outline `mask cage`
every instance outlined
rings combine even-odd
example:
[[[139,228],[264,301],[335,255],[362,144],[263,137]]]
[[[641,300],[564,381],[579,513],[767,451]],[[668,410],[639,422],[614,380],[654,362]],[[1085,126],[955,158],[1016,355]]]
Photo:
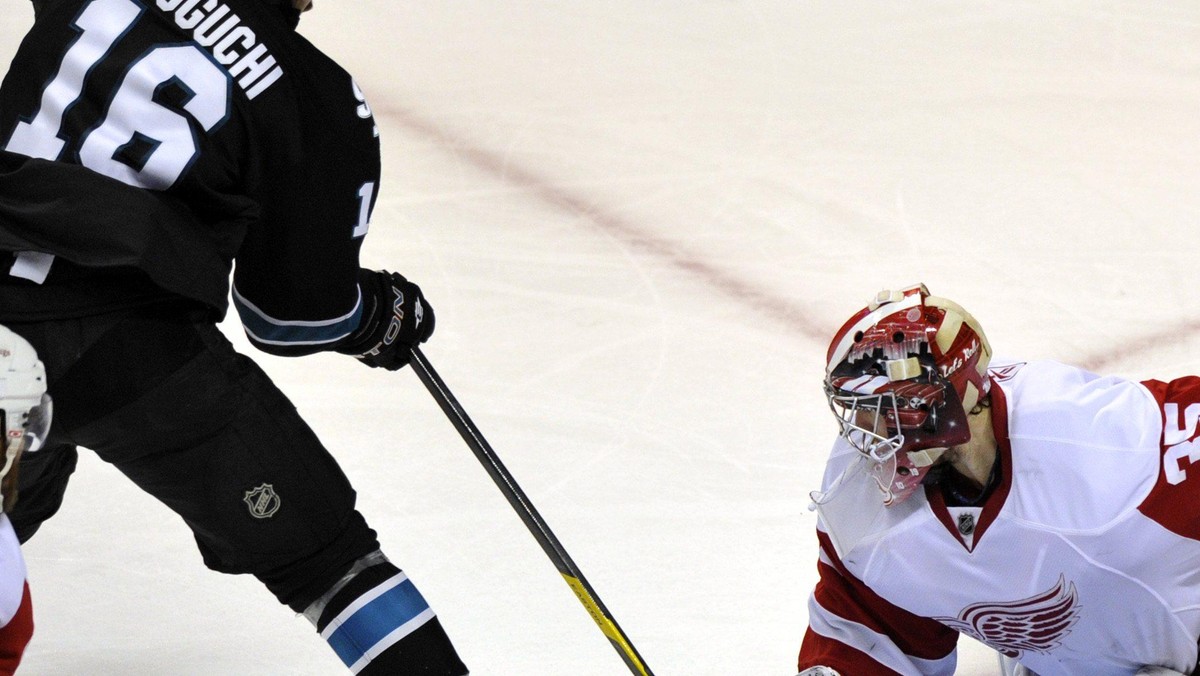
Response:
[[[953,387],[937,370],[931,355],[922,350],[920,354],[911,354],[919,365],[919,375],[892,380],[885,374],[889,367],[879,357],[842,364],[824,383],[827,401],[838,422],[840,435],[857,450],[877,462],[884,462],[900,451],[913,451],[938,446],[947,447],[966,440],[958,431],[965,432],[965,417],[959,414],[961,407]]]
[[[900,420],[899,408],[894,393],[860,394],[837,389],[831,383],[825,383],[825,390],[828,403],[839,425],[839,434],[854,448],[877,463],[884,463],[893,457],[903,446],[905,438],[902,429],[894,422]],[[888,435],[889,419],[896,431]]]
[[[38,405],[31,408],[28,413],[24,422],[24,434],[25,444],[24,451],[33,452],[40,450],[48,437],[53,416],[53,405],[51,397],[47,394],[43,394]]]

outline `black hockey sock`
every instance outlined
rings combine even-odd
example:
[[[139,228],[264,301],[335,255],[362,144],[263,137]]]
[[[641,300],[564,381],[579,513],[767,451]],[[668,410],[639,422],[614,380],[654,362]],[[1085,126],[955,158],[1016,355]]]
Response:
[[[406,575],[390,562],[384,560],[355,573],[328,601],[317,622],[317,629],[347,666],[361,676],[395,676],[399,675],[462,676],[468,673],[432,610]]]

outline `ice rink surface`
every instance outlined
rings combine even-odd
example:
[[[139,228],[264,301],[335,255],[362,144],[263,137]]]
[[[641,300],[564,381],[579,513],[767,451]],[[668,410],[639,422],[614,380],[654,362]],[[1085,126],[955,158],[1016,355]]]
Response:
[[[384,183],[364,250],[364,264],[399,270],[422,285],[437,312],[437,332],[425,351],[657,675],[792,676],[815,575],[814,516],[806,508],[835,429],[819,386],[828,335],[878,289],[922,281],[973,311],[1002,355],[1055,358],[1137,378],[1200,372],[1196,245],[1200,201],[1200,6],[1190,2],[621,1],[559,2],[319,0],[300,30],[356,76],[376,114],[384,144]],[[423,589],[475,674],[575,676],[627,674],[621,661],[412,373],[377,373],[336,355],[287,360],[256,355],[339,457],[387,551]],[[341,666],[304,620],[279,605],[256,581],[208,572],[183,522],[86,452],[64,508],[26,548],[38,627],[23,673],[33,675],[339,674]],[[26,0],[0,0],[0,50],[6,64],[33,15]],[[993,653],[963,640],[959,674],[994,674]],[[238,325],[227,333],[249,352]]]

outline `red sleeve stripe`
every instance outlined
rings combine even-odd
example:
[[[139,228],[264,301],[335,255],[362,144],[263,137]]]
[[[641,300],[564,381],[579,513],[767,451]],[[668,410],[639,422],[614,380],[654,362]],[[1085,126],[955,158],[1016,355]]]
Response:
[[[937,662],[953,655],[957,644],[958,633],[932,619],[914,614],[889,602],[851,574],[836,557],[832,545],[825,534],[818,532],[822,552],[833,564],[818,563],[820,577],[813,595],[816,602],[846,621],[862,625],[874,633],[887,636],[906,654],[918,659]]]
[[[870,674],[874,676],[903,676],[877,662],[868,655],[837,640],[817,633],[810,626],[805,634],[798,662],[798,670],[802,672],[809,667],[824,666],[832,668],[841,674]]]
[[[823,608],[815,598],[810,598],[809,609],[809,628],[812,633],[846,647],[840,650],[828,645],[829,652],[838,654],[833,658],[842,666],[841,671],[851,674],[909,674],[918,673],[924,676],[953,676],[956,666],[956,653],[952,652],[939,659],[922,659],[911,655],[900,649],[889,636],[877,632],[862,624],[845,619]],[[810,659],[820,652],[821,640],[813,637],[810,651],[810,640],[806,637],[805,648],[809,654],[802,654],[806,659]]]
[[[818,553],[818,559],[819,563],[831,567],[835,567],[834,561],[826,552],[824,546],[819,546]]]

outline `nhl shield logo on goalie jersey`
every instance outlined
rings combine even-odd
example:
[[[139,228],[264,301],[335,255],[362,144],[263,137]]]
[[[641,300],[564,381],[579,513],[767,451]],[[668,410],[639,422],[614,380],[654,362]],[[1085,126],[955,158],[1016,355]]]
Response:
[[[271,484],[265,483],[245,493],[244,500],[248,507],[251,515],[258,519],[265,519],[274,515],[278,510],[281,504],[281,500]]]

